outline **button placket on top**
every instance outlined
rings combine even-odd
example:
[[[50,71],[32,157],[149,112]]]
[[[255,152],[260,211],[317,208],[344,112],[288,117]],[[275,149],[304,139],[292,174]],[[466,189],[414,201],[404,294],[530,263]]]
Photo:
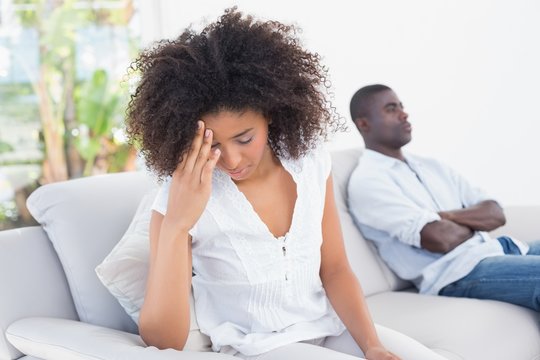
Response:
[[[287,240],[288,233],[283,236],[281,236],[277,238],[279,250],[281,252],[283,268],[282,269],[283,273],[283,277],[285,281],[289,281],[289,276],[290,272],[288,260],[288,248],[286,242],[286,238]]]
[[[288,245],[287,241],[289,234],[287,234],[284,236],[279,238],[280,241],[281,253],[283,257],[283,269],[284,289],[286,299],[291,299],[293,295],[293,283],[292,279],[291,258],[290,248]]]

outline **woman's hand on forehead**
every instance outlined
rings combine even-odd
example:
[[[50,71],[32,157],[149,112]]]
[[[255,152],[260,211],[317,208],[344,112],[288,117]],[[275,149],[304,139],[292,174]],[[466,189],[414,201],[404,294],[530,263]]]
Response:
[[[183,155],[183,159],[179,163],[172,175],[167,212],[167,216],[171,218],[177,226],[180,226],[183,230],[188,231],[195,225],[205,208],[211,194],[212,178],[212,174],[215,167],[220,156],[220,150],[211,148],[213,137],[213,133],[211,129],[207,129],[203,121],[198,121],[198,128],[194,139],[187,153]],[[184,206],[184,204],[189,204],[189,206]]]

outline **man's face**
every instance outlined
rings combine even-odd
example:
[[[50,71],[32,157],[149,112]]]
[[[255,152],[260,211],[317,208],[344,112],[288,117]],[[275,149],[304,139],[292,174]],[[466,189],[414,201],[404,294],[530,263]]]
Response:
[[[411,135],[412,129],[411,125],[408,121],[408,115],[404,110],[403,105],[395,93],[391,90],[385,90],[373,95],[370,110],[370,114],[368,118],[369,128],[366,134],[372,143],[392,149],[399,149],[411,141]]]

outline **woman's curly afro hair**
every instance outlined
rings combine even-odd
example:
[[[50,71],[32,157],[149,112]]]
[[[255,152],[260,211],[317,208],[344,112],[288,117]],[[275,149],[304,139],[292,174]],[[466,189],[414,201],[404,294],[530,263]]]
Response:
[[[238,111],[249,109],[260,112],[269,122],[269,144],[276,155],[292,158],[297,158],[305,154],[330,132],[344,128],[341,119],[327,98],[330,86],[327,77],[327,70],[319,64],[320,56],[306,51],[299,44],[294,26],[287,26],[275,21],[254,21],[251,16],[244,17],[235,7],[225,11],[218,21],[209,25],[198,34],[187,28],[175,41],[163,40],[141,54],[131,65],[131,70],[140,73],[141,79],[127,109],[127,131],[130,141],[138,144],[149,168],[162,178],[171,174],[187,151],[195,135],[198,121],[203,114],[219,112],[223,110]]]

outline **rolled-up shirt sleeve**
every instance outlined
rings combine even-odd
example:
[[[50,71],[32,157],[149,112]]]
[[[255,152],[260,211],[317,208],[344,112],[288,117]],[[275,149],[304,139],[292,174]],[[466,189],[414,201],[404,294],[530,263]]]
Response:
[[[167,211],[168,200],[171,178],[167,177],[161,185],[155,198],[151,208],[156,211],[163,215],[165,215]]]
[[[405,244],[419,248],[421,247],[421,241],[420,232],[427,223],[442,220],[436,211],[422,208],[409,199],[397,185],[390,179],[364,177],[360,180],[356,181],[353,173],[349,186],[349,208],[350,212],[360,228],[366,227],[387,233],[391,237]]]
[[[167,212],[168,202],[171,183],[171,177],[167,177],[163,182],[160,187],[155,198],[153,203],[151,209],[156,211],[165,216]],[[187,232],[193,237],[196,237],[197,226],[198,222]],[[202,216],[205,214],[201,215]]]

